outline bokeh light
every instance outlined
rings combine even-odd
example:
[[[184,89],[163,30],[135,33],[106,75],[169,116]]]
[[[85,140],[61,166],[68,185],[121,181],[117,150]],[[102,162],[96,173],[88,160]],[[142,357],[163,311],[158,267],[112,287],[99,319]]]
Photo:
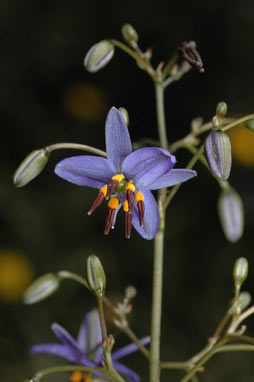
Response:
[[[34,278],[33,270],[31,265],[28,261],[23,255],[19,253],[14,251],[7,250],[5,251],[0,251],[0,299],[7,301],[15,301],[20,299],[23,293],[28,286]]]
[[[65,106],[68,112],[73,116],[80,119],[90,121],[97,121],[101,119],[105,114],[107,109],[107,98],[104,92],[99,88],[94,85],[87,83],[76,83],[68,87],[65,92],[65,96],[64,100]]]
[[[229,131],[229,135],[231,139],[232,153],[233,159],[243,166],[252,167],[254,166],[254,132],[251,131],[242,124],[241,124]]]

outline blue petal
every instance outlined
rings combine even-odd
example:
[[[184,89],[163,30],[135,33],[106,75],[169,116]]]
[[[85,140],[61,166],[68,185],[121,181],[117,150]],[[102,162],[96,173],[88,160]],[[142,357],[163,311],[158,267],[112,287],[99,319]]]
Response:
[[[124,121],[122,114],[114,107],[112,107],[109,112],[107,117],[106,124],[106,145],[107,157],[109,161],[113,163],[117,170],[117,172],[121,172],[121,164],[125,157],[129,155],[132,151],[131,141],[129,134],[128,129]]]
[[[68,351],[72,353],[75,360],[75,361],[72,362],[79,363],[80,363],[84,364],[88,366],[93,366],[93,363],[90,362],[84,353],[80,348],[78,344],[73,338],[63,327],[58,324],[54,323],[51,327],[53,331],[56,336],[68,350]]]
[[[76,363],[77,359],[76,355],[71,349],[64,345],[58,344],[39,344],[31,347],[30,352],[32,354],[36,354],[40,353],[55,355],[65,359],[71,362]],[[87,365],[87,361],[89,362],[86,357],[82,356],[80,360],[80,363]]]
[[[131,382],[139,382],[140,380],[140,379],[137,373],[130,369],[126,366],[119,362],[113,362],[114,368],[121,374],[128,376],[130,378]]]
[[[123,162],[122,167],[122,171],[128,180],[132,180],[136,186],[141,187],[146,187],[157,179],[161,177],[166,173],[171,170],[174,166],[176,161],[175,156],[172,155],[167,151],[163,149],[155,147],[146,148],[140,149],[130,154]]]
[[[140,189],[140,190],[144,196],[144,204],[145,208],[144,217],[144,227],[140,227],[140,226],[137,207],[135,202],[133,216],[133,226],[142,237],[148,240],[150,240],[154,238],[158,230],[159,226],[159,213],[157,203],[154,197],[150,191],[144,189]]]
[[[116,172],[116,170],[111,162],[104,158],[96,156],[77,156],[73,157],[67,158],[61,161],[56,165],[55,172],[58,176],[68,181],[81,186],[86,186],[96,188],[100,188],[109,182],[111,178]]]
[[[128,345],[123,347],[118,350],[113,352],[112,355],[112,360],[114,361],[119,359],[138,350],[139,350],[137,345],[134,343],[132,343]],[[144,346],[149,343],[150,343],[150,337],[148,336],[146,337],[141,339],[140,342],[140,343]]]
[[[86,354],[88,354],[93,351],[101,344],[102,340],[101,334],[100,323],[98,313],[99,312],[95,309],[86,314],[79,331],[77,342],[79,346],[84,352]]]
[[[196,176],[197,175],[196,171],[185,169],[173,169],[168,172],[168,173],[154,181],[153,183],[149,184],[148,189],[153,190],[159,189],[165,187],[170,187],[176,185],[176,184],[184,182]]]

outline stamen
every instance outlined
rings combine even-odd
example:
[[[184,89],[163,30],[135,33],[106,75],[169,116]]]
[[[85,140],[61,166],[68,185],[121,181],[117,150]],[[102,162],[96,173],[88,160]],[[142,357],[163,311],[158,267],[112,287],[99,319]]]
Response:
[[[144,203],[144,197],[142,193],[141,192],[137,192],[135,196],[137,204],[138,211],[139,217],[140,226],[143,227],[144,225],[144,214],[145,210]]]
[[[109,196],[115,191],[118,184],[120,182],[124,179],[124,176],[121,174],[115,174],[111,179],[111,180],[108,185],[107,196]]]
[[[125,214],[125,236],[126,238],[130,238],[132,225],[132,220],[133,216],[132,212],[129,211],[129,204],[127,200],[123,202],[123,207]]]
[[[134,195],[135,188],[134,184],[130,182],[129,181],[126,185],[126,195],[128,203],[128,207],[130,212],[133,212],[133,208],[135,199],[135,193]]]
[[[109,209],[108,210],[108,215],[106,219],[106,223],[105,227],[104,232],[105,235],[109,235],[108,234],[113,225],[115,213],[118,206],[119,206],[119,202],[118,198],[114,197],[109,200],[108,205]]]
[[[96,208],[101,204],[105,197],[106,197],[107,193],[108,186],[106,185],[101,188],[97,197],[93,203],[89,211],[88,210],[88,215],[91,215]]]

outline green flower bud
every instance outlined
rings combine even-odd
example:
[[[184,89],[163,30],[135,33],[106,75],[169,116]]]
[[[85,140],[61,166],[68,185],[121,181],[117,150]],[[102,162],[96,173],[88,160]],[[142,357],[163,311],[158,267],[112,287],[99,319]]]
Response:
[[[233,272],[233,276],[235,287],[239,291],[243,283],[246,279],[248,275],[248,262],[246,258],[242,257],[241,257],[237,259],[234,265]]]
[[[41,173],[48,161],[49,157],[49,152],[44,148],[42,149],[33,151],[24,159],[15,172],[13,178],[14,185],[17,187],[22,187],[29,183],[31,181]]]
[[[224,102],[220,102],[217,104],[216,111],[216,115],[221,118],[222,118],[226,115],[227,111],[227,104]]]
[[[231,144],[229,136],[224,132],[220,130],[216,130],[211,132],[206,139],[205,144],[205,152],[209,168],[215,177],[221,180],[227,180],[229,177],[232,163]]]
[[[245,292],[241,292],[237,298],[233,298],[230,304],[229,314],[233,315],[234,314],[241,314],[250,304],[251,300],[251,296],[249,292],[243,291]]]
[[[244,225],[244,211],[242,202],[240,197],[235,190],[229,188],[225,190],[222,190],[219,196],[218,203],[218,208],[219,216],[223,231],[226,237],[230,242],[234,242],[238,241],[241,237],[243,233]]]
[[[239,296],[239,307],[241,312],[243,311],[250,305],[251,301],[251,296],[249,292],[245,291],[243,292],[241,292]]]
[[[250,131],[254,132],[254,119],[251,119],[249,120],[244,123],[245,127],[249,129]]]
[[[36,303],[45,299],[54,293],[59,287],[61,280],[61,278],[56,274],[52,273],[48,273],[40,277],[33,282],[28,288],[23,295],[23,302],[26,304],[32,304]]]
[[[98,43],[92,46],[86,55],[84,61],[84,65],[87,70],[92,73],[94,73],[98,71],[108,64],[107,63],[112,59],[112,58],[114,54],[114,45],[108,40],[103,40]]]
[[[129,124],[129,117],[128,112],[125,108],[121,107],[118,109],[120,111],[124,119],[126,125],[128,126]]]
[[[121,29],[122,34],[125,41],[127,43],[132,47],[134,42],[136,44],[138,41],[138,35],[136,31],[131,24],[127,23],[123,25]]]
[[[88,283],[91,290],[93,292],[98,296],[103,296],[105,292],[106,286],[106,278],[103,267],[98,257],[94,255],[90,255],[87,260],[87,273]]]

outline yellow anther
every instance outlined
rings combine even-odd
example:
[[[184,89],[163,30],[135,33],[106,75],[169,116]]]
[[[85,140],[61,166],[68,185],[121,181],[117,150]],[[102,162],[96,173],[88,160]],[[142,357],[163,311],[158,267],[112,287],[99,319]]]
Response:
[[[106,185],[104,186],[100,189],[101,194],[102,192],[105,198],[107,194],[107,192],[108,186]]]
[[[117,174],[115,175],[110,179],[115,180],[119,182],[120,182],[124,179],[124,175],[120,174]]]
[[[144,201],[144,197],[142,193],[141,192],[137,192],[135,195],[135,197],[137,202],[142,201]]]
[[[123,207],[124,212],[129,212],[129,204],[127,200],[125,202],[124,200]]]
[[[126,191],[129,190],[133,191],[134,192],[135,191],[135,187],[133,183],[129,182],[126,184]]]
[[[115,210],[119,206],[119,202],[118,198],[114,197],[113,197],[109,200],[108,205],[108,207]]]
[[[79,371],[76,371],[72,373],[70,378],[70,382],[82,382],[84,377],[84,373],[83,373]]]

